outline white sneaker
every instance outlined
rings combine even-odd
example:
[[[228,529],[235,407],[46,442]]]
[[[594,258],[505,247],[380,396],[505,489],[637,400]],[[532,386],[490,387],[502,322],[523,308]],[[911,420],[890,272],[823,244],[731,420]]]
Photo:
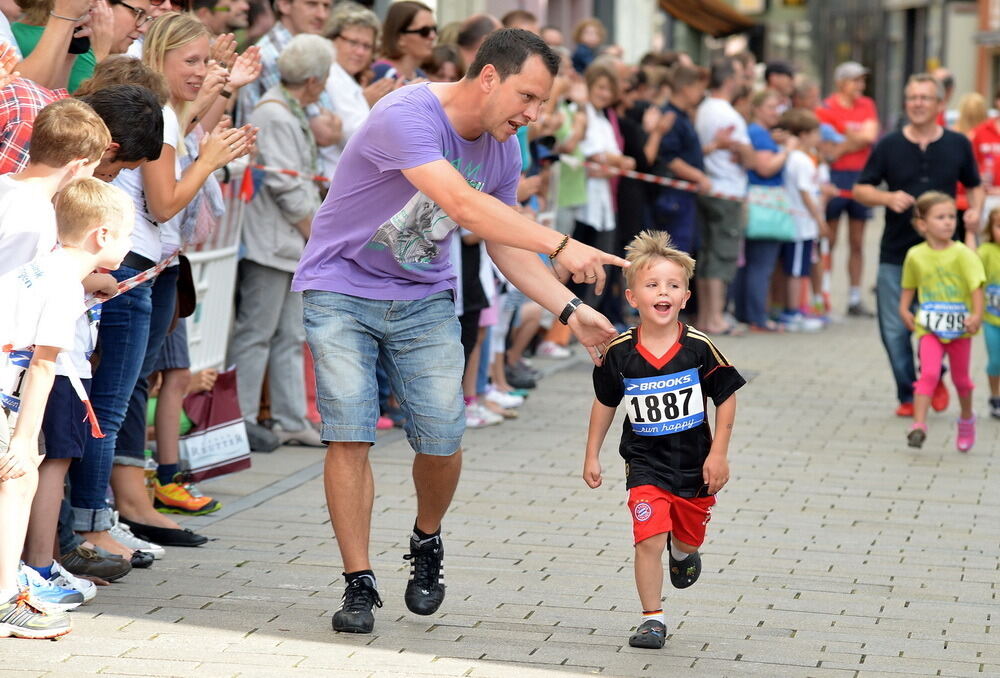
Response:
[[[780,322],[785,327],[786,331],[793,332],[806,332],[808,333],[821,331],[825,326],[824,322],[819,318],[809,317],[801,313],[794,314],[782,314]]]
[[[466,426],[469,428],[481,428],[498,424],[503,421],[503,417],[488,410],[477,403],[472,403],[466,406]]]
[[[135,536],[128,525],[120,522],[118,518],[118,513],[116,510],[113,514],[113,524],[109,531],[110,536],[124,546],[136,550],[152,555],[154,559],[161,559],[165,554],[165,550],[162,546],[146,541]]]
[[[60,566],[59,561],[54,561],[51,567],[51,574],[49,581],[61,587],[66,588],[73,589],[81,593],[84,597],[85,602],[89,601],[96,597],[97,587],[92,581],[77,577]]]
[[[572,352],[567,348],[551,341],[542,341],[538,346],[536,352],[536,356],[555,359],[565,359],[572,356]]]
[[[500,406],[505,409],[516,408],[524,404],[524,397],[504,392],[494,388],[490,388],[485,395],[485,399]]]

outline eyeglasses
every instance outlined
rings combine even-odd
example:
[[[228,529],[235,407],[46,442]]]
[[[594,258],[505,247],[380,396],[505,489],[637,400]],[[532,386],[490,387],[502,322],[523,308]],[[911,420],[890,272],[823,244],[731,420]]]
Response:
[[[117,0],[117,4],[121,5],[133,13],[135,17],[135,26],[137,30],[149,23],[153,21],[154,17],[150,16],[144,9],[137,8],[121,0]]]
[[[374,44],[351,39],[341,35],[337,35],[336,38],[345,42],[350,48],[367,52],[374,50]]]
[[[424,38],[428,38],[433,34],[437,35],[437,28],[436,24],[431,26],[426,26],[416,29],[408,29],[399,31],[402,34],[417,34]]]
[[[905,101],[910,102],[934,102],[939,100],[938,96],[924,95],[910,95],[905,97]]]

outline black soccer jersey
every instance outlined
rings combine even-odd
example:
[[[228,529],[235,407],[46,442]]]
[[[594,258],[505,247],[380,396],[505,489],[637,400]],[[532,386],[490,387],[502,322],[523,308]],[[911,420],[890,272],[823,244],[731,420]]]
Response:
[[[650,484],[682,497],[695,497],[703,485],[702,467],[712,444],[711,426],[705,416],[708,396],[717,405],[725,401],[746,382],[706,335],[681,323],[678,340],[665,355],[656,358],[639,343],[639,328],[629,329],[610,343],[602,366],[594,368],[593,381],[597,399],[606,406],[616,408],[624,399],[627,413],[620,444],[620,453],[626,462],[627,488]]]

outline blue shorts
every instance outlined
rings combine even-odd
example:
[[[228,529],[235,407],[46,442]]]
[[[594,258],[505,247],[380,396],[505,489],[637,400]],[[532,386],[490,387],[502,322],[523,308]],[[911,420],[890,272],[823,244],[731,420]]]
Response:
[[[852,199],[838,196],[833,198],[827,203],[825,216],[828,221],[839,219],[842,213],[846,212],[849,219],[858,220],[867,220],[872,218],[872,212],[870,208]],[[860,175],[860,171],[830,170],[831,183],[842,191],[851,191]]]
[[[160,371],[170,369],[186,369],[191,367],[186,326],[186,318],[180,318],[173,332],[166,335],[159,355],[152,371]]]
[[[813,244],[813,240],[786,242],[781,244],[780,254],[785,274],[791,277],[804,277],[809,276],[811,269]]]
[[[460,326],[451,291],[444,291],[419,300],[401,301],[371,300],[333,292],[311,290],[303,292],[304,324],[315,366],[318,409],[322,420],[321,437],[324,442],[375,442],[379,405],[376,362],[383,367],[406,419],[404,430],[415,452],[432,455],[447,456],[459,451],[465,426],[465,412],[461,384],[464,368]]]
[[[46,405],[41,428],[46,459],[81,459],[84,455],[84,446],[90,432],[90,427],[85,406],[74,390],[68,377],[56,375]],[[86,391],[89,395],[91,379],[81,379]]]

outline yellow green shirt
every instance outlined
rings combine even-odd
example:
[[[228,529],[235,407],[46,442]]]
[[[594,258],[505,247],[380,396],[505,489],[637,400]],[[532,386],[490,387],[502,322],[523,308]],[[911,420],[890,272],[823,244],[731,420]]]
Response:
[[[918,310],[916,317],[916,331],[918,338],[931,332],[944,342],[971,336],[964,330],[964,320],[972,312],[972,292],[985,284],[985,275],[983,264],[975,253],[961,242],[954,242],[943,250],[934,250],[925,242],[911,248],[907,253],[903,265],[902,288],[917,290]]]
[[[985,291],[986,295],[986,307],[984,315],[984,321],[1000,327],[1000,244],[992,242],[985,242],[978,247],[978,253],[985,269],[986,281]]]

